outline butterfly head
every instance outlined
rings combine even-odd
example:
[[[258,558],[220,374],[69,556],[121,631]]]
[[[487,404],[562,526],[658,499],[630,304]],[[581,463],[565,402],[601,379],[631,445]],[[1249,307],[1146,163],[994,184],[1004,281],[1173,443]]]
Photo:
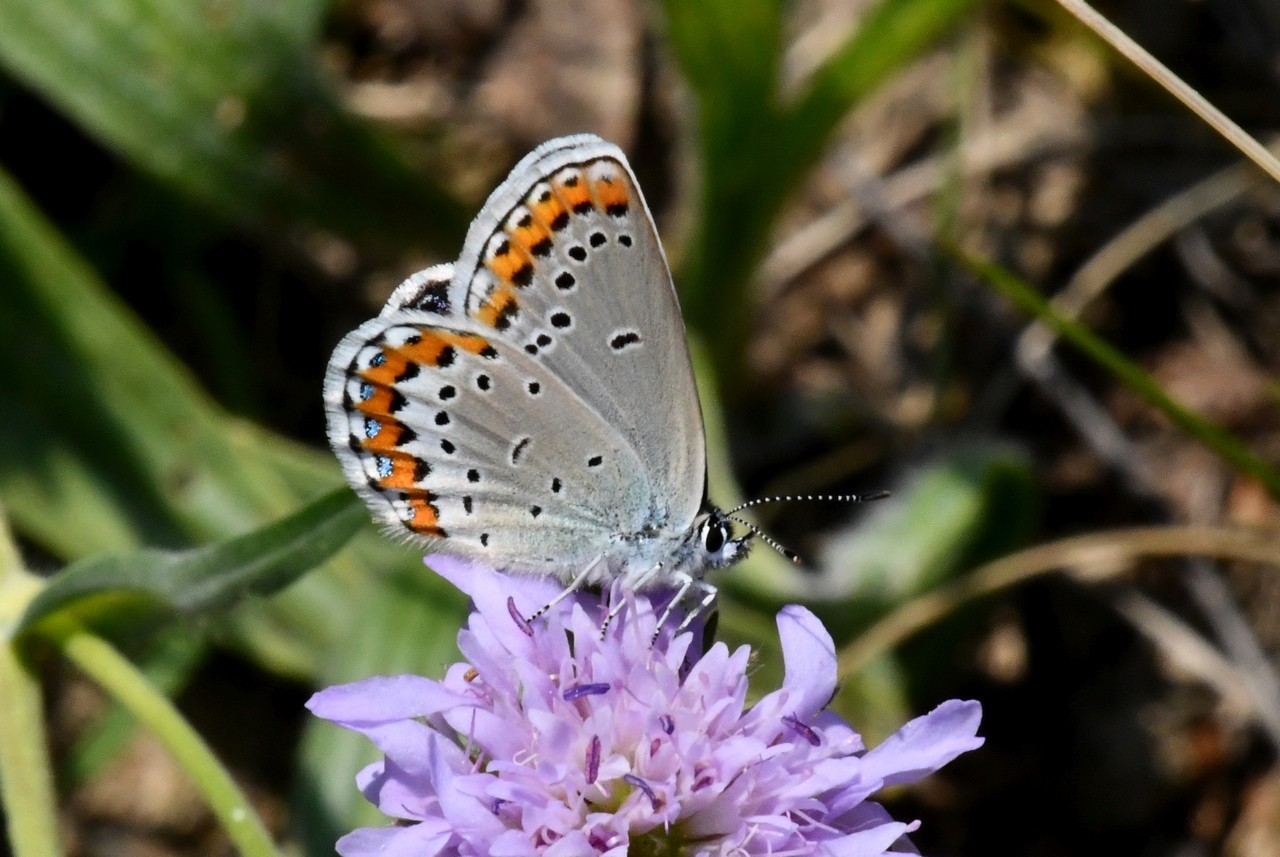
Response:
[[[704,569],[716,569],[732,565],[746,557],[750,548],[750,535],[733,539],[731,522],[727,515],[719,509],[712,507],[698,516],[691,531],[694,543],[691,547],[697,565]]]

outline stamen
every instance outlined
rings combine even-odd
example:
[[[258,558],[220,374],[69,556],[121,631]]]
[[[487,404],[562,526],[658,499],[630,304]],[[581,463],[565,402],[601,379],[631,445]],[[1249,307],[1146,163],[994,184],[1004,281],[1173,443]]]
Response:
[[[523,616],[516,606],[514,597],[509,596],[507,600],[507,605],[508,611],[515,623],[525,635],[531,638],[534,636],[534,631],[531,625]]]
[[[473,665],[464,673],[463,680],[468,683],[473,681],[479,677],[479,672]]]
[[[650,758],[657,754],[661,746],[661,742],[659,738],[655,738],[651,740],[650,751]]]
[[[563,691],[562,696],[565,701],[573,701],[582,697],[592,695],[601,695],[607,693],[611,688],[610,683],[589,683],[571,686]]]
[[[593,784],[598,777],[602,746],[599,736],[593,736],[587,750],[586,761],[586,780],[588,784]]]
[[[622,776],[622,779],[644,792],[649,799],[654,810],[661,809],[662,803],[650,785],[644,780],[632,774],[628,773]]]
[[[821,743],[821,738],[819,734],[809,726],[803,723],[793,715],[786,715],[782,717],[782,721],[807,740],[812,746],[819,746]]]
[[[675,729],[675,725],[672,717],[668,714],[664,714],[659,717],[659,722],[664,732],[668,735],[672,735]]]

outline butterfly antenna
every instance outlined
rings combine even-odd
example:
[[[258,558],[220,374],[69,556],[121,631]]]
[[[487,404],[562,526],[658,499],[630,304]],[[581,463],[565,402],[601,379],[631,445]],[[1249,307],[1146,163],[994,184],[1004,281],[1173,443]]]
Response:
[[[730,515],[748,508],[772,502],[800,502],[804,501],[861,503],[883,499],[889,496],[889,491],[878,491],[862,494],[822,495],[817,494],[801,495],[779,495],[755,499],[741,504],[724,513]]]
[[[795,552],[785,547],[746,520],[729,513],[725,513],[725,517],[743,526],[754,536],[795,564],[800,564],[800,558]]]

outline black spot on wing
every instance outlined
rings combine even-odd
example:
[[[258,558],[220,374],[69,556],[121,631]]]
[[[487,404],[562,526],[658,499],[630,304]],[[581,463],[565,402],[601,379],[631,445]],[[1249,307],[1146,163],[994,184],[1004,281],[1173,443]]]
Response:
[[[512,273],[510,281],[520,288],[526,287],[532,282],[534,275],[534,269],[532,264],[526,261],[522,266]]]
[[[448,296],[449,280],[444,280],[425,284],[418,293],[407,302],[407,306],[439,315],[446,316],[451,313],[451,307]]]
[[[625,331],[616,334],[610,339],[609,344],[614,351],[621,351],[628,347],[642,343],[641,335],[634,331]]]

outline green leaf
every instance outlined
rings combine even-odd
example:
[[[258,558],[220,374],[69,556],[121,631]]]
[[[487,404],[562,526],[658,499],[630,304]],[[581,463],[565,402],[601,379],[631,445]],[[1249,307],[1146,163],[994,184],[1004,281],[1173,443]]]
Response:
[[[248,534],[194,550],[171,552],[149,549],[126,555],[106,556],[76,563],[53,577],[28,608],[17,628],[25,631],[46,618],[78,606],[93,597],[96,604],[107,603],[112,610],[144,604],[162,606],[177,613],[197,616],[228,608],[249,595],[267,595],[278,591],[337,552],[367,520],[367,511],[346,488],[327,495],[285,519]]]
[[[102,552],[134,550],[145,544],[178,547],[230,537],[296,508],[302,500],[343,484],[331,454],[308,448],[226,415],[190,377],[188,372],[106,287],[0,170],[0,383],[0,495],[18,531],[56,556],[72,561]],[[335,559],[331,573],[309,576],[273,600],[247,602],[222,619],[228,641],[265,668],[296,677],[314,676],[328,649],[349,633],[353,597],[376,573],[419,564],[421,557],[367,529],[351,554]]]
[[[884,0],[864,17],[857,32],[816,71],[803,94],[788,104],[777,86],[781,49],[780,4],[774,0],[705,0],[695,3],[665,0],[664,7],[673,51],[697,98],[703,176],[696,230],[678,274],[686,319],[706,337],[719,375],[731,395],[753,310],[746,290],[768,244],[770,232],[784,204],[815,163],[840,121],[854,106],[895,71],[915,59],[961,22],[977,0]]]
[[[236,221],[265,231],[310,224],[379,245],[412,242],[454,251],[467,222],[457,205],[437,187],[408,168],[402,156],[341,108],[317,66],[314,44],[327,4],[306,0],[288,2],[157,0],[11,0],[0,4],[0,64],[51,101],[86,132],[146,172]]]
[[[207,397],[166,349],[111,293],[5,174],[0,173],[0,336],[0,407],[0,490],[16,526],[59,556],[77,557],[100,550],[130,548],[144,543],[175,545],[221,537],[252,527],[265,515],[294,508],[298,498],[277,481],[249,436],[256,431],[233,422]]]
[[[843,604],[835,621],[840,628],[856,631],[894,606],[950,580],[964,570],[1020,547],[1036,528],[1037,494],[1033,471],[1025,455],[1011,448],[981,446],[949,452],[917,469],[906,482],[859,519],[858,525],[834,536],[823,550],[823,565],[828,575],[823,587],[825,600],[838,600]]]

